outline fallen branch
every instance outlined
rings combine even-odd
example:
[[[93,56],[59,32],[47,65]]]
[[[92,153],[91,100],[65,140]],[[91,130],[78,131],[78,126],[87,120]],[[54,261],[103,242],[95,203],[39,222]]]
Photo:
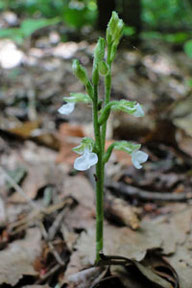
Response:
[[[108,179],[105,186],[117,195],[127,198],[135,198],[143,200],[152,201],[168,201],[173,202],[182,201],[186,201],[192,199],[192,194],[191,192],[183,193],[171,193],[167,192],[165,193],[157,192],[153,192],[140,189],[140,188],[119,182],[110,182]]]

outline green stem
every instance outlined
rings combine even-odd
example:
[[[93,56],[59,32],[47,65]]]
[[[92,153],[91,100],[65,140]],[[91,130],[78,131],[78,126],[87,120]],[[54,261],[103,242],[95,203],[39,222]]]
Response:
[[[110,70],[108,74],[105,78],[105,106],[109,103],[110,99],[111,89],[111,68],[110,66]],[[106,135],[107,121],[105,121],[102,126],[102,148],[104,154],[105,148],[105,143]]]
[[[103,221],[104,217],[103,204],[104,173],[103,154],[102,143],[100,127],[98,120],[98,93],[97,91],[98,89],[97,85],[94,85],[94,89],[93,110],[93,116],[94,128],[96,147],[98,157],[98,161],[96,167],[96,264],[100,259],[99,253],[103,250]]]
[[[104,105],[106,106],[109,102],[110,101],[111,89],[111,59],[110,61],[111,53],[112,43],[108,43],[107,59],[107,63],[109,68],[109,72],[108,73],[105,77],[105,101]],[[103,154],[105,151],[105,142],[106,136],[107,120],[106,122],[102,124],[102,148]]]
[[[103,109],[101,111],[99,119],[99,124],[101,125],[105,123],[106,122],[107,122],[109,116],[111,111],[112,106],[119,103],[119,101],[110,101],[109,103],[105,105]]]

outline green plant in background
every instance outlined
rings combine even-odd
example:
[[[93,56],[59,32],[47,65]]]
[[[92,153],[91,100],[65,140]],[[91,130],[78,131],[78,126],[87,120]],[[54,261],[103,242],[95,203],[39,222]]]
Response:
[[[9,28],[0,30],[0,38],[7,38],[11,39],[17,43],[20,44],[22,44],[23,40],[26,38],[30,37],[35,31],[48,26],[57,24],[59,22],[59,18],[47,19],[42,18],[40,19],[29,19],[23,20],[19,28]]]
[[[83,138],[79,146],[75,147],[73,150],[80,155],[74,162],[74,168],[80,171],[84,171],[96,164],[96,264],[100,259],[99,253],[103,250],[103,218],[104,220],[103,205],[104,175],[105,173],[104,168],[110,157],[113,149],[121,150],[131,155],[133,164],[138,169],[142,168],[142,164],[147,160],[148,156],[145,152],[139,150],[142,145],[124,141],[113,142],[105,152],[105,145],[107,122],[111,112],[115,110],[123,111],[133,116],[138,117],[144,116],[144,112],[141,105],[134,101],[121,100],[119,101],[110,101],[111,87],[111,65],[115,58],[118,45],[122,36],[124,25],[122,20],[118,16],[116,12],[113,12],[106,31],[106,40],[103,38],[99,38],[94,53],[94,58],[92,72],[92,77],[91,81],[85,68],[81,66],[78,60],[74,60],[73,65],[73,71],[76,77],[82,82],[86,89],[87,94],[77,93],[73,93],[68,97],[63,98],[66,102],[58,111],[62,114],[70,114],[74,109],[75,103],[79,102],[92,103],[94,133],[95,135],[95,140],[88,137]],[[104,99],[99,99],[98,92],[99,76],[104,77],[105,85],[105,92]],[[105,60],[105,50],[107,50],[107,55]]]
[[[184,50],[186,54],[189,58],[192,58],[192,40],[188,40],[184,45]]]

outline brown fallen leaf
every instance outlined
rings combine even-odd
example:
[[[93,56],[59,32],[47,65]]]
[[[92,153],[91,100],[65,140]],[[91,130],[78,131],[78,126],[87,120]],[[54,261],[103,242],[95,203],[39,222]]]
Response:
[[[92,227],[94,225],[95,221],[95,200],[94,191],[91,185],[87,179],[83,176],[81,175],[77,175],[73,177],[69,177],[65,179],[63,190],[63,195],[66,196],[70,196],[74,198],[78,203],[78,205],[73,209],[72,213],[68,213],[64,220],[65,226],[66,224],[69,228],[78,229],[88,229]]]
[[[39,164],[37,170],[37,165],[33,165],[31,164],[29,165],[25,165],[29,167],[27,167],[27,175],[24,180],[22,184],[22,188],[25,193],[30,199],[34,199],[36,197],[39,190],[40,189],[44,187],[48,184],[49,184],[48,179],[48,175],[50,172],[50,170],[53,170],[53,167],[50,165]],[[16,192],[10,197],[9,198],[9,202],[20,203],[25,203],[26,199],[21,196],[18,192]]]
[[[7,131],[9,132],[25,139],[27,139],[31,137],[31,133],[36,129],[39,128],[40,124],[40,122],[38,121],[28,121],[24,123],[23,123],[20,125],[10,129]]]
[[[17,240],[10,244],[7,249],[1,251],[0,256],[0,284],[8,284],[13,286],[25,275],[29,275],[36,276],[37,272],[34,269],[33,265],[35,258],[39,256],[41,252],[41,234],[39,228],[33,228],[28,230],[25,238],[21,240]]]
[[[127,226],[134,230],[138,229],[140,226],[140,222],[138,216],[138,209],[129,205],[128,204],[125,200],[112,197],[107,197],[105,200],[105,212],[106,216],[109,221],[114,222],[114,221],[120,224],[120,225]]]
[[[139,262],[143,260],[147,253],[147,251],[157,249],[161,250],[163,254],[169,255],[175,253],[177,254],[178,245],[183,245],[185,242],[191,230],[191,224],[192,208],[182,204],[180,208],[177,204],[177,212],[173,212],[165,216],[157,217],[153,219],[145,219],[141,221],[141,227],[136,232],[126,227],[118,227],[110,225],[107,223],[104,224],[104,252],[108,255],[114,255],[123,256],[129,259]],[[78,267],[86,268],[94,264],[95,256],[95,226],[89,228],[87,232],[82,232],[75,246],[76,250],[71,257],[71,263],[79,263]],[[169,258],[167,258],[180,277],[180,272],[172,263]],[[192,263],[188,259],[187,263]]]
[[[69,164],[73,164],[76,157],[77,157],[75,153],[72,150],[72,148],[76,146],[80,143],[80,139],[85,136],[82,126],[78,125],[73,125],[68,123],[64,123],[60,125],[59,129],[58,138],[60,142],[60,149],[59,154],[56,160],[57,163],[60,163],[65,162]],[[79,139],[79,141],[76,140]]]

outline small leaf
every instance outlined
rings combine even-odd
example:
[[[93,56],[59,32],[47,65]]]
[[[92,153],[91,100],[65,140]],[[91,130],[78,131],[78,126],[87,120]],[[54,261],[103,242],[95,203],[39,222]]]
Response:
[[[51,25],[53,25],[59,22],[59,18],[47,19],[43,19],[43,18],[41,19],[27,19],[22,22],[21,25],[20,29],[24,36],[27,37],[28,37],[35,32],[35,31],[48,26]]]

